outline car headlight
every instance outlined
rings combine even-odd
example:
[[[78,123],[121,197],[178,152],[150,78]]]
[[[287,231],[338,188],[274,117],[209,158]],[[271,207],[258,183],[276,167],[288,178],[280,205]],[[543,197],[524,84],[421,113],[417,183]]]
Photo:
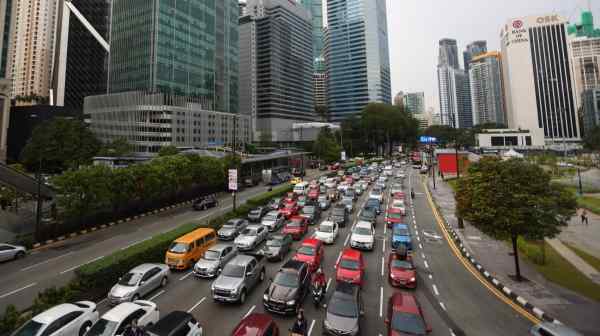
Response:
[[[215,291],[215,285],[213,285],[215,284],[211,285],[211,291]]]
[[[286,304],[291,306],[295,304],[297,302],[294,300],[289,300],[291,301],[287,301]]]
[[[410,282],[415,282],[416,280],[415,276],[414,278],[413,276],[411,279],[410,277]]]
[[[266,294],[263,295],[263,300],[265,301],[269,301],[269,296]]]
[[[235,288],[231,290],[231,293],[235,295],[238,293],[239,289],[237,288]]]

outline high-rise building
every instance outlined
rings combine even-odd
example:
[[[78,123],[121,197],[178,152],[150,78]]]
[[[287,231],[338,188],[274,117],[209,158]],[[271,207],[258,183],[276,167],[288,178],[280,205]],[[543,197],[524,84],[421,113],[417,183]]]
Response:
[[[6,68],[8,59],[10,43],[12,19],[13,15],[13,0],[5,0],[0,3],[0,162],[6,162],[7,144],[7,132],[9,120],[11,88],[12,90],[11,80],[6,78],[7,73]]]
[[[11,37],[9,59],[7,66],[9,75],[12,81],[12,96],[16,98],[18,105],[27,105],[45,102],[49,98],[53,66],[58,0],[13,0],[12,4],[14,16],[13,32]]]
[[[310,14],[312,22],[313,52],[313,58],[315,61],[315,67],[317,66],[318,58],[322,56],[323,50],[323,0],[300,0],[300,2]]]
[[[473,115],[473,124],[475,125],[488,123],[507,124],[505,111],[502,73],[501,56],[499,52],[488,52],[472,59],[469,64],[469,77]]]
[[[467,45],[463,54],[464,69],[467,71],[469,70],[469,65],[472,59],[487,52],[487,43],[484,39],[479,41],[475,41]]]
[[[414,93],[408,93],[404,94],[403,100],[403,104],[406,112],[408,112],[414,115],[417,114],[425,114],[425,99],[424,92],[416,92]]]
[[[318,113],[321,111],[326,111],[327,107],[327,74],[325,61],[323,56],[321,56],[315,60],[315,69],[313,73],[314,96],[316,113]],[[321,117],[322,121],[326,121],[327,118],[323,118],[324,116],[317,115],[317,117]]]
[[[439,47],[438,66],[449,66],[455,69],[460,69],[459,61],[458,57],[458,53],[457,40],[453,39],[446,38],[439,41]]]
[[[574,24],[568,26],[568,34],[577,37],[600,37],[600,29],[596,28],[595,29],[593,15],[591,11],[583,11],[581,15],[581,22]]]
[[[455,68],[449,65],[442,65],[437,67],[438,77],[440,108],[440,119],[441,124],[457,128],[469,128],[473,126],[473,119],[471,105],[469,82],[467,73],[461,69]]]
[[[255,116],[255,140],[268,138],[273,141],[293,141],[293,123],[316,121],[313,79],[313,69],[312,26],[310,13],[297,2],[285,0],[247,0],[247,8],[249,16],[240,19],[240,33],[245,39],[241,40],[240,50],[241,66],[241,77],[245,79],[241,84],[241,105],[243,114]]]
[[[584,91],[600,87],[600,29],[595,29],[594,26],[593,16],[591,12],[583,12],[581,21],[583,23],[574,27],[580,27],[580,30],[574,30],[570,35],[570,42],[572,53],[572,60],[576,99],[578,102],[578,109],[582,103],[582,95]]]
[[[502,59],[508,127],[534,131],[542,129],[547,144],[559,143],[565,144],[580,141],[579,122],[576,109],[575,84],[573,80],[569,47],[566,28],[567,21],[557,14],[543,15],[510,19],[501,31],[502,41]]]
[[[586,133],[590,132],[591,130],[600,125],[600,88],[595,88],[593,89],[587,89],[583,92],[582,96],[583,116],[582,114],[583,128],[583,132]]]
[[[404,93],[403,91],[399,91],[394,97],[393,104],[397,106],[404,106]]]
[[[391,103],[391,91],[386,4],[386,0],[327,0],[327,6],[329,43],[328,72],[328,106],[330,119],[337,122],[342,121],[349,117],[360,113],[369,102],[376,102]]]

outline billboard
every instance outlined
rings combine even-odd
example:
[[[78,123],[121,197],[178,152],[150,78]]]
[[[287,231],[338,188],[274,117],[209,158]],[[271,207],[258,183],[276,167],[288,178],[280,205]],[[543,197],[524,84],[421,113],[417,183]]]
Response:
[[[438,142],[437,138],[436,137],[426,136],[420,136],[419,141],[420,143],[429,144],[433,144]]]
[[[238,189],[238,181],[237,169],[229,169],[228,179],[229,183],[229,190],[232,191],[237,191]]]

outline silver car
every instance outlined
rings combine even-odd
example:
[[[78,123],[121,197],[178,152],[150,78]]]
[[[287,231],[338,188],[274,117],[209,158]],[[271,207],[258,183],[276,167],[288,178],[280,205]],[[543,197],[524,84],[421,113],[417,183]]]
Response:
[[[271,232],[277,231],[278,229],[284,225],[285,218],[284,217],[279,211],[270,211],[270,212],[266,214],[263,218],[260,224],[266,227],[267,227],[268,231]]]
[[[108,300],[111,305],[116,305],[124,302],[135,301],[159,287],[164,287],[167,283],[170,272],[168,266],[164,264],[159,264],[147,263],[135,267],[119,279],[118,283],[112,287],[108,295]]]
[[[198,261],[194,267],[194,275],[203,278],[211,278],[218,275],[221,268],[234,257],[238,254],[237,250],[234,245],[218,244],[207,250],[202,258]]]
[[[218,238],[220,240],[234,240],[238,236],[240,232],[248,226],[249,222],[245,219],[241,219],[231,219],[224,224],[217,232]]]
[[[547,322],[543,322],[539,324],[534,326],[530,330],[530,335],[537,336],[582,336],[582,334],[564,325],[555,323]]]
[[[0,243],[0,262],[10,260],[17,259],[25,257],[26,253],[26,248],[22,246],[11,245],[11,244]]]
[[[266,227],[262,225],[251,225],[245,228],[235,240],[234,243],[239,251],[247,251],[252,250],[260,245],[264,241],[267,239],[268,231]]]

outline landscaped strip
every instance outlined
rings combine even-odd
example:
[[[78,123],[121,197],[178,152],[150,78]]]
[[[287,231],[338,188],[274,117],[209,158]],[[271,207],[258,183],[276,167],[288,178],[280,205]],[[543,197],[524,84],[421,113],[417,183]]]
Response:
[[[576,247],[572,244],[562,241],[564,245],[568,247],[570,249],[581,258],[597,270],[600,271],[600,258],[598,258]]]

